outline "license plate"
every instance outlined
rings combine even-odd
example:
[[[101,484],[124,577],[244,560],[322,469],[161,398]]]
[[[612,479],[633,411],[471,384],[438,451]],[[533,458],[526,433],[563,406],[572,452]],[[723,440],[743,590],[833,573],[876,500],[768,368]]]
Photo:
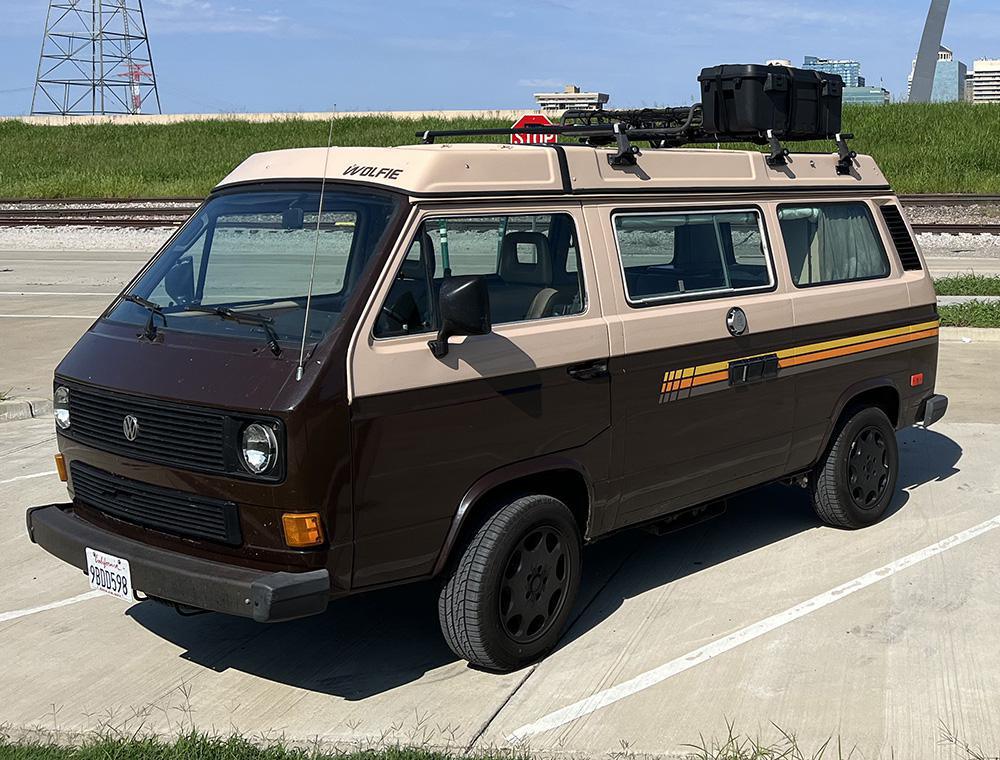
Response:
[[[133,591],[129,564],[127,560],[86,547],[87,567],[91,588],[102,591],[114,597],[128,601],[133,601]]]

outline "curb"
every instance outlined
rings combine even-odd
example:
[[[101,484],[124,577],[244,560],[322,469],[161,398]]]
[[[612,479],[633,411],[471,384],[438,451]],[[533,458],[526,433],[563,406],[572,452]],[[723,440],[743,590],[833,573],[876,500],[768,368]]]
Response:
[[[1000,328],[977,328],[955,327],[940,327],[939,337],[942,342],[961,342],[966,343],[989,342],[1000,342]]]
[[[0,401],[0,423],[29,419],[47,416],[52,412],[52,399],[18,399],[16,400]]]
[[[959,305],[977,302],[982,303],[1000,303],[1000,296],[937,296],[937,302],[939,306],[950,305]]]

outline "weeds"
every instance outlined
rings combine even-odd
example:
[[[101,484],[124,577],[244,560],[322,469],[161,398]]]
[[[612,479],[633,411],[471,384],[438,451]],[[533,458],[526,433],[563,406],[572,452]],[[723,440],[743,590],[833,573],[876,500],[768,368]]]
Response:
[[[72,197],[203,197],[217,181],[252,153],[274,149],[326,145],[329,123],[290,119],[266,124],[236,121],[188,122],[170,125],[76,125],[63,127],[35,126],[18,121],[0,123],[0,197],[47,198]],[[943,104],[898,104],[884,107],[844,106],[844,129],[857,135],[851,148],[874,156],[899,193],[933,192],[1000,193],[1000,104],[947,103]],[[417,130],[502,127],[509,126],[508,119],[404,119],[382,116],[340,118],[334,124],[334,144],[342,146],[415,144]],[[834,151],[830,143],[792,145],[795,150]],[[492,138],[453,138],[457,141],[505,141],[504,135]]]
[[[957,296],[1000,296],[1000,276],[993,276],[971,273],[940,278],[935,281],[935,290],[938,295]]]
[[[957,752],[958,756],[964,760],[1000,760],[1000,754],[987,754],[979,747],[971,745],[960,737],[955,728],[942,721],[940,724],[940,731],[941,743],[953,747]]]
[[[795,735],[772,723],[780,738],[774,742],[765,743],[762,739],[738,734],[733,723],[727,722],[727,735],[723,740],[714,739],[708,743],[702,736],[699,743],[684,746],[694,752],[688,757],[692,760],[848,760],[854,756],[853,748],[845,754],[844,749],[839,740],[835,744],[832,737],[828,738],[812,753],[802,750]]]
[[[974,301],[966,303],[953,305],[943,305],[938,307],[942,326],[955,327],[994,328],[1000,328],[1000,302],[989,302]]]
[[[192,729],[169,739],[143,733],[102,730],[84,737],[75,745],[58,744],[48,739],[14,741],[8,731],[0,727],[0,760],[532,760],[532,754],[525,750],[483,750],[470,753],[388,741],[360,742],[348,749],[332,749],[319,738],[305,743],[289,744],[280,736],[209,735]],[[732,723],[728,723],[725,738],[701,741],[684,746],[688,760],[851,760],[860,754],[855,747],[848,748],[837,738],[829,738],[812,751],[802,749],[796,735],[772,724],[779,738],[770,741],[739,734]],[[996,754],[990,754],[960,738],[956,730],[942,721],[940,728],[940,743],[954,749],[956,760],[1000,760]],[[621,740],[619,750],[608,753],[609,760],[633,760],[638,757],[627,740]]]

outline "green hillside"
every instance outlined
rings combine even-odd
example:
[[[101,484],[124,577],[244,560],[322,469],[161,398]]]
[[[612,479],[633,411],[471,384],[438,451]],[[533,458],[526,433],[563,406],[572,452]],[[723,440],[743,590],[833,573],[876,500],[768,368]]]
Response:
[[[54,127],[31,126],[17,121],[0,123],[0,198],[118,197],[201,196],[249,154],[267,149],[324,145],[330,124],[317,121],[290,120],[276,123],[222,122],[191,122],[172,125],[109,125]],[[874,155],[899,193],[956,192],[1000,194],[1000,105],[957,104],[845,106],[844,130],[857,134],[853,149]],[[403,120],[384,117],[340,118],[335,124],[335,145],[391,145],[415,142],[414,131],[426,128],[498,127],[506,123],[488,120]],[[832,151],[832,146],[822,145],[809,148]]]

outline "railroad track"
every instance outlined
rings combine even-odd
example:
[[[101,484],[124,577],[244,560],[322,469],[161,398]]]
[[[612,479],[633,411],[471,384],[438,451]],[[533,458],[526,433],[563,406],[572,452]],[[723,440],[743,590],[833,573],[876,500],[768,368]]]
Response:
[[[202,198],[173,198],[167,199],[139,198],[118,200],[78,198],[47,201],[0,200],[0,227],[60,227],[73,226],[125,228],[153,228],[176,227],[185,221],[201,204]],[[905,195],[899,197],[906,206],[938,206],[1000,205],[1000,196],[984,195]],[[977,234],[1000,235],[1000,224],[915,224],[915,232],[931,234]]]
[[[142,198],[119,200],[76,198],[47,201],[0,200],[0,227],[17,227],[32,226],[53,227],[76,226],[144,228],[173,227],[181,225],[198,207],[203,200],[195,198],[180,198],[164,199]]]
[[[989,235],[1000,235],[1000,224],[913,224],[914,231],[921,234],[966,234]]]
[[[939,207],[981,205],[1000,205],[1000,195],[956,194],[918,194],[914,195],[899,195],[902,204],[909,206],[935,206]]]

